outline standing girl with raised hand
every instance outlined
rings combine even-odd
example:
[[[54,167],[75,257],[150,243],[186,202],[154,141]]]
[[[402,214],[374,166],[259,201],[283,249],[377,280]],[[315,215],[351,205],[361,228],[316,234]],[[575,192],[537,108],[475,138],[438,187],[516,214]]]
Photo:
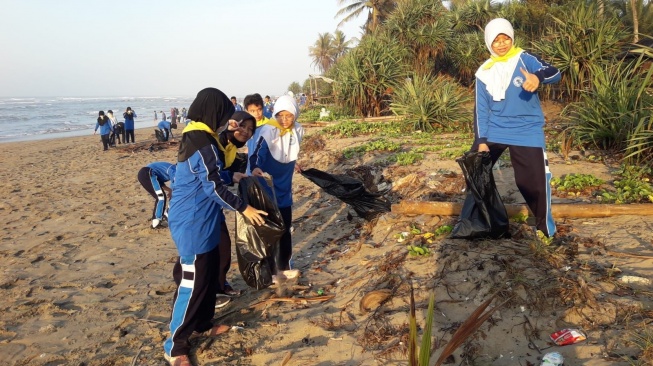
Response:
[[[135,144],[134,131],[135,127],[134,120],[137,116],[135,112],[130,108],[132,107],[127,107],[126,111],[122,114],[125,120],[124,125],[125,137],[124,142],[128,144],[131,136],[131,142]]]
[[[551,212],[550,181],[552,176],[549,170],[545,146],[544,125],[545,121],[537,93],[539,85],[557,82],[561,76],[556,68],[531,54],[514,45],[514,31],[510,22],[502,18],[497,18],[487,24],[485,30],[485,43],[492,56],[476,71],[475,140],[472,150],[489,151],[494,164],[506,149],[509,149],[517,186],[529,207],[536,217],[536,228],[549,238],[557,231]]]
[[[284,222],[285,230],[280,240],[280,254],[273,272],[275,280],[279,277],[293,278],[299,276],[299,271],[290,269],[290,261],[292,257],[292,239],[290,229],[292,222],[292,178],[295,170],[301,171],[300,166],[296,164],[304,131],[303,127],[296,121],[299,116],[299,108],[295,100],[290,96],[286,95],[279,98],[274,105],[274,118],[269,120],[267,124],[260,127],[260,134],[254,145],[254,150],[249,156],[252,175],[263,177],[265,172],[272,176],[275,196]]]
[[[227,96],[218,89],[208,88],[199,92],[188,111],[188,117],[192,120],[183,131],[180,143],[174,185],[174,194],[171,199],[168,219],[171,235],[178,251],[179,257],[174,267],[173,276],[178,287],[175,293],[170,323],[170,336],[164,343],[164,356],[171,365],[190,365],[189,353],[190,349],[189,338],[195,334],[216,336],[229,330],[229,326],[212,324],[216,302],[216,289],[219,271],[220,256],[219,251],[223,207],[240,212],[256,225],[262,225],[264,212],[247,205],[238,197],[229,191],[221,176],[220,150],[217,131],[226,124],[235,110]]]

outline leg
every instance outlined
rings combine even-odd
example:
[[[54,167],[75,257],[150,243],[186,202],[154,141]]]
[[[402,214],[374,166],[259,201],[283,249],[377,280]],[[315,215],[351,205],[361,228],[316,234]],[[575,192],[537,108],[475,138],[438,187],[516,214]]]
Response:
[[[162,219],[166,202],[166,195],[162,188],[160,183],[154,174],[152,174],[152,168],[145,167],[138,171],[138,180],[147,192],[156,199],[154,206],[152,217],[152,226],[156,227]]]
[[[292,224],[292,206],[289,207],[279,208],[282,217],[284,222],[285,229],[279,243],[279,260],[276,266],[277,272],[286,270],[290,269],[290,261],[292,257],[292,237],[290,232],[290,228]]]
[[[175,265],[173,276],[178,284],[174,299],[170,323],[170,337],[164,342],[164,350],[167,355],[174,357],[189,354],[190,350],[189,338],[195,332],[204,332],[212,328],[212,319],[215,313],[215,292],[214,294],[216,276],[215,263],[218,259],[218,247],[209,252],[193,256],[183,256],[179,258],[179,263]]]
[[[218,264],[219,270],[216,286],[216,293],[225,294],[225,286],[227,282],[227,274],[230,268],[231,260],[231,242],[228,230],[223,216],[223,220],[221,222],[221,228],[219,248],[219,260]]]
[[[109,136],[108,134],[106,135],[101,135],[101,139],[103,146],[103,150],[108,150],[109,144]]]
[[[556,226],[551,211],[551,193],[550,182],[552,175],[549,170],[547,155],[543,148],[534,147],[510,146],[511,160],[515,174],[515,180],[518,188],[536,219],[536,228],[549,237],[554,235],[556,231]]]

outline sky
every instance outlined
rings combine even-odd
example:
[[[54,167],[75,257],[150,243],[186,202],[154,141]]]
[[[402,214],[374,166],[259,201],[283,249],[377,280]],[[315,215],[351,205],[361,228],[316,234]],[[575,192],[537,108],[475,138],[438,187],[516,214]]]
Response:
[[[263,95],[282,95],[293,81],[303,84],[309,74],[319,73],[308,54],[319,33],[334,32],[341,18],[334,18],[341,6],[337,0],[178,0],[0,0],[0,7],[4,14],[0,29],[0,97],[45,97],[195,96],[200,89],[211,86],[238,97],[257,92]],[[362,16],[340,28],[348,38],[361,37]]]

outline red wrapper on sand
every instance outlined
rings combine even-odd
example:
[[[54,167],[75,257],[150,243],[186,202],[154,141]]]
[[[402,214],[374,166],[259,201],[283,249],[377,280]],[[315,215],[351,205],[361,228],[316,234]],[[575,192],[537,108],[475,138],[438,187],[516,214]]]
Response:
[[[583,341],[587,339],[586,335],[582,331],[575,329],[563,329],[558,331],[551,334],[550,337],[553,341],[555,343],[560,346],[568,345],[576,343]]]

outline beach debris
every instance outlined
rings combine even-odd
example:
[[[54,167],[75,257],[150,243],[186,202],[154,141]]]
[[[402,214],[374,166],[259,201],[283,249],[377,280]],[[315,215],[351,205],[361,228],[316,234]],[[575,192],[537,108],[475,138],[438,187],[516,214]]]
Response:
[[[292,351],[288,351],[285,355],[281,363],[281,366],[285,366],[290,360],[291,359],[293,354]]]
[[[587,339],[586,335],[581,331],[577,329],[563,329],[558,331],[551,334],[550,337],[553,342],[559,346],[569,345],[577,343],[583,341]]]
[[[651,280],[647,278],[636,276],[625,275],[625,276],[620,277],[619,279],[622,283],[631,284],[651,285]]]
[[[543,356],[540,366],[563,366],[564,362],[564,358],[560,353],[556,352],[549,352]]]
[[[493,313],[510,301],[513,297],[510,297],[500,304],[487,311],[485,311],[498,294],[496,293],[490,297],[476,309],[474,311],[460,326],[453,335],[451,339],[445,346],[434,366],[439,366],[443,364],[445,360],[473,334],[474,334],[486,320],[490,318]]]
[[[297,304],[305,304],[319,302],[324,302],[330,300],[336,296],[334,295],[323,295],[325,296],[305,297],[298,298],[288,297],[273,297],[250,305],[249,307],[252,308],[257,307],[264,304],[270,304],[276,302],[291,302]]]
[[[379,290],[376,290],[369,292],[363,296],[359,303],[359,308],[362,313],[366,313],[369,311],[375,310],[388,300],[392,295],[392,291],[388,289],[383,289]]]

